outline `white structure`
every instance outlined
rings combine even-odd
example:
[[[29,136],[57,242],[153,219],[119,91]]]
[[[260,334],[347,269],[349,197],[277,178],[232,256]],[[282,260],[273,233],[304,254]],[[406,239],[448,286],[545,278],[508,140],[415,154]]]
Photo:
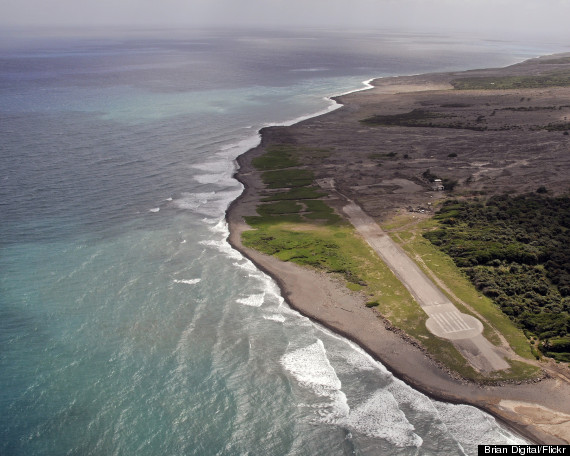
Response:
[[[432,183],[432,189],[435,191],[442,191],[444,190],[444,186],[441,179],[434,179],[434,181]]]

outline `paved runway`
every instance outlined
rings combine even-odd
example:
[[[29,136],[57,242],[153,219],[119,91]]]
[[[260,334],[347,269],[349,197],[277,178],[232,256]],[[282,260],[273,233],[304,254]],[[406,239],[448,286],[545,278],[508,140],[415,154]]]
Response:
[[[373,219],[364,213],[360,207],[346,198],[351,203],[342,208],[351,223],[411,293],[429,317],[426,323],[428,330],[437,336],[452,341],[456,347],[476,369],[485,372],[506,369],[510,367],[494,346],[482,335],[483,325],[477,318],[460,312],[450,300],[443,293],[390,237],[385,233]]]

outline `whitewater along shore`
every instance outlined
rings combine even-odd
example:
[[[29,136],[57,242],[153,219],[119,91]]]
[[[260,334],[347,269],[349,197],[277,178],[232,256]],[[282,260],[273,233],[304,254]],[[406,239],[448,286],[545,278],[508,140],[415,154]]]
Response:
[[[264,154],[271,144],[293,144],[305,150],[324,150],[325,154],[300,158],[306,168],[311,170],[322,188],[330,190],[326,202],[342,216],[347,197],[377,222],[383,222],[403,211],[417,210],[418,217],[424,217],[433,202],[444,197],[444,192],[436,192],[420,177],[428,168],[434,175],[453,177],[459,190],[489,194],[529,192],[543,185],[555,194],[567,191],[570,171],[570,136],[544,126],[563,125],[570,117],[570,88],[553,86],[538,76],[570,71],[570,58],[565,55],[532,60],[506,68],[379,79],[374,81],[372,89],[338,97],[341,109],[286,127],[271,127],[261,130],[261,145],[239,156],[236,177],[245,186],[244,193],[228,207],[229,243],[276,280],[288,304],[299,312],[355,342],[392,371],[394,375],[432,398],[449,402],[471,404],[490,413],[524,436],[538,443],[570,443],[570,380],[567,367],[559,367],[552,362],[541,364],[547,375],[540,381],[518,384],[484,385],[464,380],[431,358],[418,342],[392,326],[374,309],[366,307],[363,293],[351,292],[339,278],[266,255],[242,245],[241,234],[250,228],[243,218],[255,215],[265,186],[251,160]],[[517,83],[530,77],[538,77],[537,87],[517,88]],[[398,120],[398,124],[380,126],[361,121],[373,117],[383,122]],[[453,84],[458,80],[472,84],[487,84],[459,91]],[[492,87],[506,82],[506,88]]]

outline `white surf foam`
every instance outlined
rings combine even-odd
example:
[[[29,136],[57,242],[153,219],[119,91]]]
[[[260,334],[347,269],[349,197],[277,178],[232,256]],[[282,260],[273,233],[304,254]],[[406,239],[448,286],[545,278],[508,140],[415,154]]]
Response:
[[[273,314],[269,315],[264,315],[263,318],[267,320],[273,321],[281,323],[285,322],[286,320],[285,316],[281,314]]]
[[[531,443],[526,441],[522,438],[499,426],[494,418],[474,407],[466,405],[458,405],[434,401],[434,405],[438,411],[440,417],[455,440],[463,447],[475,447],[482,442],[486,444],[506,444],[511,445],[526,444]]]
[[[193,177],[196,181],[203,184],[216,184],[226,186],[236,185],[236,182],[232,176],[235,171],[235,163],[226,157],[222,160],[212,161],[190,165],[193,168],[207,173],[203,174],[194,175]]]
[[[437,414],[437,410],[434,405],[434,402],[427,396],[413,389],[400,380],[394,378],[394,379],[386,388],[400,405],[406,405],[416,411],[428,413],[431,415]]]
[[[290,372],[301,385],[313,391],[319,396],[329,398],[330,402],[331,412],[321,411],[321,416],[324,421],[331,422],[339,418],[347,416],[350,410],[348,405],[346,396],[341,389],[341,382],[329,361],[322,341],[319,338],[315,343],[306,347],[295,350],[282,356],[280,361],[286,370]]]
[[[328,68],[321,67],[317,67],[315,68],[307,68],[293,69],[289,71],[291,72],[319,72],[328,71]]]
[[[375,371],[378,367],[360,353],[356,352],[349,352],[345,358],[345,361],[351,366],[359,370],[364,371]]]
[[[221,173],[226,172],[232,169],[233,167],[232,163],[226,160],[217,160],[215,161],[209,161],[190,165],[191,168],[214,173]],[[223,147],[219,149],[223,150]]]
[[[219,252],[224,254],[230,258],[236,260],[240,260],[243,258],[241,254],[235,250],[224,240],[205,240],[197,242],[198,244],[213,248]]]
[[[245,261],[237,262],[233,263],[234,265],[235,266],[245,270],[245,271],[249,272],[251,276],[256,277],[254,276],[260,275],[260,272],[251,261],[247,260]]]
[[[242,298],[238,299],[235,301],[241,304],[253,307],[259,307],[263,304],[265,297],[265,292],[259,294],[255,294]]]
[[[222,234],[225,238],[230,235],[229,234],[229,228],[227,223],[224,218],[217,220],[216,219],[216,224],[208,229],[212,232]],[[210,219],[208,220],[212,220],[214,219]]]
[[[158,207],[154,208],[149,209],[149,212],[156,213],[160,211],[160,208]]]
[[[216,193],[212,191],[213,192],[201,193],[182,193],[181,197],[173,201],[175,206],[181,209],[185,209],[194,210],[206,204],[215,197]]]
[[[236,158],[238,154],[245,152],[250,149],[260,144],[261,137],[258,131],[255,135],[248,136],[241,140],[220,147],[220,152],[216,155],[223,155],[223,156]]]
[[[423,441],[421,437],[414,433],[414,427],[407,419],[405,415],[400,409],[397,402],[389,392],[385,390],[378,390],[366,401],[351,411],[347,417],[338,420],[338,424],[344,425],[370,437],[382,438],[399,447],[407,447],[411,446],[418,447],[422,445]]]
[[[173,282],[175,283],[193,285],[198,283],[202,280],[199,278],[195,278],[197,279],[174,279]]]
[[[218,174],[202,174],[193,176],[193,179],[202,184],[213,184],[226,185],[234,183],[233,179],[228,175],[224,173],[220,173]]]
[[[293,119],[283,122],[268,123],[264,126],[288,126],[293,125],[302,121],[310,119],[322,115],[340,108],[343,105],[332,98],[369,89],[373,87],[371,83],[375,78],[370,79],[362,82],[363,87],[358,88],[328,97],[324,97],[324,100],[327,101],[328,105],[327,107],[319,111],[310,114],[302,115]]]
[[[386,369],[384,365],[377,361],[357,344],[339,335],[316,322],[312,322],[313,326],[330,337],[342,342],[351,348],[351,353],[347,355],[345,359],[350,363],[349,358],[354,363],[360,364],[365,370],[368,370],[370,366],[380,371],[384,376],[393,377],[392,373]],[[357,360],[355,356],[355,352],[363,359]]]
[[[236,187],[235,191],[230,190],[226,191],[213,192],[186,192],[181,194],[179,198],[173,200],[171,204],[177,208],[187,210],[212,217],[222,217],[230,202],[238,196],[239,191]]]
[[[275,282],[268,276],[264,274],[264,276],[267,293],[278,301],[279,305],[279,307],[284,300],[285,299],[281,296],[281,292],[279,288]]]

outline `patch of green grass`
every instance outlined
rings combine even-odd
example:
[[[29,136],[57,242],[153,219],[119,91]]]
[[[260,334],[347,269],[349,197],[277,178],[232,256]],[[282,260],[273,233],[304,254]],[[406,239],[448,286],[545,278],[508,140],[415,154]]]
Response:
[[[372,125],[387,126],[405,126],[409,127],[422,126],[429,126],[429,120],[445,117],[450,117],[439,113],[436,113],[421,109],[415,109],[406,113],[387,115],[375,115],[362,120],[361,122]]]
[[[557,86],[565,87],[570,85],[570,72],[565,71],[545,75],[529,76],[515,76],[493,77],[476,77],[456,79],[450,82],[456,90],[499,90],[512,89],[539,88]]]
[[[261,199],[262,202],[278,201],[283,200],[296,200],[315,199],[327,196],[327,193],[323,192],[317,187],[294,187],[285,192],[278,192],[269,194]]]
[[[457,121],[442,121],[439,119],[448,119],[456,116],[449,114],[428,111],[421,109],[415,109],[406,113],[391,115],[376,115],[362,120],[361,122],[371,125],[384,126],[388,127],[392,126],[411,127],[436,128],[463,129],[477,131],[485,131],[489,128],[485,125],[482,125]],[[381,154],[373,154],[372,158],[382,158]],[[481,118],[476,121],[481,121]]]
[[[276,216],[271,215],[261,216],[248,216],[244,217],[246,223],[252,227],[257,228],[262,228],[280,224],[285,223],[289,223],[293,224],[297,223],[301,223],[304,221],[300,214],[289,214]]]
[[[389,220],[382,224],[382,228],[387,231],[399,230],[410,224],[414,223],[414,218],[410,217],[409,213],[402,213],[393,217]]]
[[[253,166],[260,170],[271,170],[287,168],[299,166],[300,164],[296,156],[296,147],[289,145],[271,145],[266,148],[266,152],[262,156],[254,158],[252,161]]]
[[[441,107],[446,108],[465,108],[473,106],[471,104],[461,103],[446,103],[448,104],[444,104],[440,105]]]
[[[307,207],[307,211],[304,215],[307,219],[316,220],[322,220],[329,224],[339,223],[343,220],[330,206],[326,205],[323,201],[317,200],[305,200],[304,202]]]
[[[258,213],[262,216],[299,213],[302,209],[302,206],[295,201],[287,200],[258,205],[256,209]]]
[[[280,170],[266,171],[262,173],[262,179],[267,188],[273,189],[282,188],[304,187],[309,186],[313,183],[314,177],[313,173],[309,170],[301,169],[284,169]]]
[[[349,282],[346,285],[349,290],[354,291],[356,292],[361,291],[365,288],[365,285]]]
[[[543,129],[547,131],[565,131],[570,130],[570,123],[568,122],[565,122],[561,123],[551,123],[545,126],[541,127],[539,127],[539,129]]]
[[[501,380],[512,380],[529,379],[536,378],[541,375],[541,371],[540,367],[528,364],[525,362],[514,360],[507,360],[511,368],[507,370],[503,373]]]

